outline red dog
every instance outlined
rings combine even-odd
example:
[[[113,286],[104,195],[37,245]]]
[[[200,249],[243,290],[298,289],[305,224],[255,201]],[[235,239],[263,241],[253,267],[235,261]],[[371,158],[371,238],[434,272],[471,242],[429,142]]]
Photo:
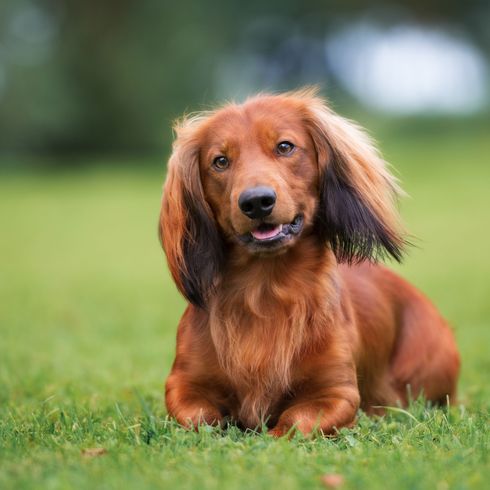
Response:
[[[176,285],[190,303],[179,324],[176,358],[165,388],[168,413],[183,425],[218,424],[226,418],[251,429],[266,423],[273,435],[283,435],[293,427],[306,434],[318,427],[325,435],[354,422],[359,407],[371,414],[379,406],[407,404],[407,386],[414,397],[423,392],[427,399],[440,404],[455,396],[460,360],[451,330],[428,299],[400,277],[373,262],[386,253],[399,261],[404,243],[394,203],[399,187],[366,135],[357,127],[334,113],[311,90],[281,95],[259,95],[240,105],[230,104],[217,111],[190,117],[179,125],[164,190],[161,217],[162,242]]]

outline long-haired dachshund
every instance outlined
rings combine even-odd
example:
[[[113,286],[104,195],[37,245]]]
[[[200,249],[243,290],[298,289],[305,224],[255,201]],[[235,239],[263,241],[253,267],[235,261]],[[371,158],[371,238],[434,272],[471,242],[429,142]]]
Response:
[[[375,262],[386,254],[399,261],[405,244],[395,205],[399,187],[364,131],[336,114],[311,89],[279,95],[258,95],[239,105],[232,103],[218,110],[193,116],[178,124],[163,195],[160,225],[162,242],[175,283],[189,303],[178,328],[176,358],[165,387],[168,413],[183,425],[218,424],[230,419],[245,429],[265,426],[277,437],[295,429],[305,434],[317,429],[327,435],[354,423],[359,407],[371,414],[384,405],[404,404],[421,393],[436,404],[455,396],[460,361],[452,332],[430,301],[409,283]]]

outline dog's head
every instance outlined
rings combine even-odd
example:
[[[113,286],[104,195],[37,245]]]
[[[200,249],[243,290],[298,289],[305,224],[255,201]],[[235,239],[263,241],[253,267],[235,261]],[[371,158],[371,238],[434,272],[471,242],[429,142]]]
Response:
[[[259,95],[240,105],[230,104],[219,110],[187,118],[176,127],[177,136],[169,163],[167,179],[164,189],[160,226],[162,241],[173,277],[182,293],[193,303],[202,307],[223,265],[227,251],[233,243],[245,253],[261,257],[283,253],[304,237],[313,235],[332,249],[339,262],[374,260],[385,252],[400,261],[403,242],[399,228],[395,200],[398,189],[396,182],[367,136],[356,126],[332,112],[311,90],[280,95]]]

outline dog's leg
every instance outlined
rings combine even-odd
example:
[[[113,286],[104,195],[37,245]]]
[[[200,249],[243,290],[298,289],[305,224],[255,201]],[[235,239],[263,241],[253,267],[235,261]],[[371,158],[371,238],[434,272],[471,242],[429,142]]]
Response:
[[[357,410],[359,406],[359,395],[356,388],[352,387],[351,389],[340,388],[313,399],[305,401],[298,400],[291,406],[287,410],[282,413],[275,427],[268,432],[274,436],[281,436],[286,434],[292,430],[297,430],[306,435],[316,430],[326,435],[335,433],[336,429],[344,427],[350,427],[354,424]]]
[[[177,339],[176,357],[170,374],[166,382],[166,404],[169,416],[175,418],[179,424],[192,428],[204,423],[211,425],[219,425],[223,422],[224,416],[223,411],[227,405],[220,388],[223,382],[213,348],[209,348],[212,344],[204,324],[207,318],[203,311],[192,307],[188,307],[179,324]]]
[[[276,425],[269,432],[276,437],[288,433],[291,429],[299,431],[305,435],[317,430],[326,435],[335,433],[336,429],[352,426],[356,418],[356,414],[360,404],[360,395],[357,383],[357,377],[354,363],[347,349],[335,342],[329,345],[329,350],[310,360],[306,369],[298,382],[298,386],[293,387],[294,396],[280,416]]]
[[[218,408],[211,403],[197,385],[193,383],[189,383],[185,376],[178,373],[172,373],[167,380],[166,389],[166,403],[169,415],[177,420],[178,423],[189,428],[197,428],[200,424],[220,425],[224,418]]]
[[[414,298],[404,306],[404,313],[401,320],[398,348],[391,364],[391,376],[394,381],[394,385],[404,406],[408,403],[406,386],[410,386],[411,396],[416,399],[422,393],[426,399],[438,404],[446,405],[448,397],[455,404],[457,383],[460,366],[460,359],[453,333],[446,322],[432,304],[419,293],[415,291]]]

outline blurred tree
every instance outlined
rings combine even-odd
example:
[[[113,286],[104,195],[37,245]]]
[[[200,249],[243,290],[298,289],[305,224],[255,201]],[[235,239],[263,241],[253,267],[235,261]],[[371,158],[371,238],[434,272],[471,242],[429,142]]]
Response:
[[[316,82],[329,76],[322,54],[322,42],[326,34],[340,24],[367,13],[387,22],[406,17],[422,22],[440,22],[457,24],[487,49],[490,43],[487,25],[490,15],[488,1],[423,0],[376,1],[367,3],[360,0],[280,0],[240,2],[236,0],[194,1],[144,0],[3,0],[0,6],[0,150],[4,152],[20,151],[43,152],[135,152],[159,150],[168,139],[170,121],[185,110],[221,98],[225,80],[220,80],[224,66],[240,73],[242,60],[248,56],[260,55],[265,73],[270,62],[275,68],[274,76],[257,80],[271,88],[283,88],[307,81]],[[243,80],[256,78],[256,73],[243,73]],[[305,50],[315,62],[304,64]]]

